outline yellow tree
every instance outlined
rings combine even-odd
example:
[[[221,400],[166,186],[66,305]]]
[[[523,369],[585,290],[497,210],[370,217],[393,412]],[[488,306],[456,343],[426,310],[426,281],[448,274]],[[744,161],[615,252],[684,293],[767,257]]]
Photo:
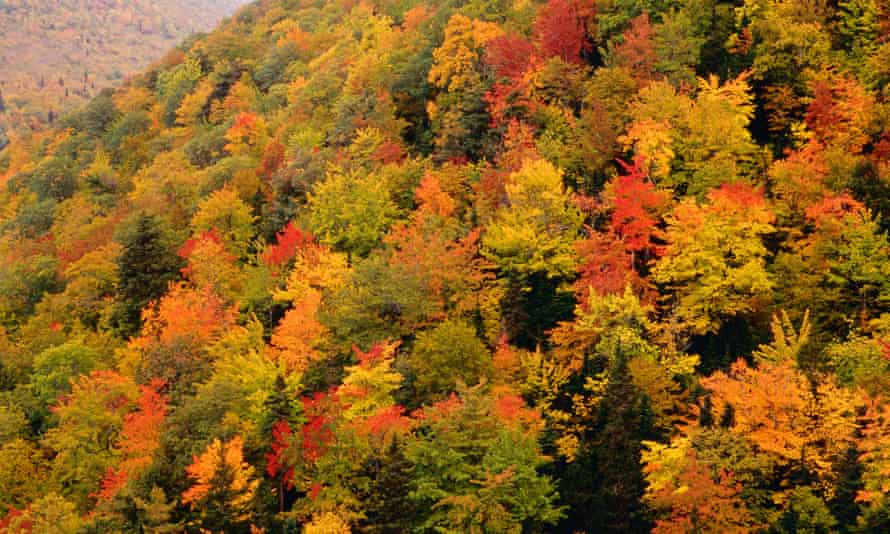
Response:
[[[250,510],[259,482],[255,477],[254,468],[244,460],[243,440],[239,435],[224,443],[217,439],[210,443],[203,453],[194,457],[193,463],[185,470],[193,485],[183,493],[182,501],[200,514],[202,526],[211,531],[230,531],[233,526],[246,522],[250,517]]]
[[[678,204],[672,213],[666,217],[668,225],[664,255],[653,268],[653,279],[666,287],[665,310],[685,334],[698,335],[717,332],[725,319],[754,312],[769,298],[773,283],[766,269],[767,250],[762,240],[763,236],[773,231],[773,215],[766,205],[761,191],[740,184],[723,186],[708,193],[709,203],[702,205],[693,199],[688,199]]]

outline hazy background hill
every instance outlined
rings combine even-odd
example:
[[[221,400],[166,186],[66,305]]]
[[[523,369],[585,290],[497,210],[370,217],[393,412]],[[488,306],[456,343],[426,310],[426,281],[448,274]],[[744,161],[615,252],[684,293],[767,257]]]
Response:
[[[56,117],[64,110],[80,104],[106,86],[118,83],[128,74],[142,69],[190,34],[211,29],[223,18],[232,14],[246,0],[0,0],[0,87],[3,102],[0,107],[0,132],[11,126],[32,127]]]

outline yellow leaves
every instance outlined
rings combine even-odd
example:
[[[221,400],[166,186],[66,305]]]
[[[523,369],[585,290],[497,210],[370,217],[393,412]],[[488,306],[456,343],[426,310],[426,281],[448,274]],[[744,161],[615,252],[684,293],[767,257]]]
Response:
[[[653,311],[652,307],[641,303],[628,284],[622,295],[611,294],[601,295],[591,291],[587,303],[576,306],[574,321],[561,323],[551,334],[551,340],[558,346],[554,353],[573,370],[580,369],[585,355],[589,354],[606,335],[617,335],[625,338],[646,334],[653,326],[648,318]]]
[[[452,91],[460,91],[468,88],[479,81],[479,75],[476,71],[479,63],[482,49],[487,42],[501,35],[503,31],[494,23],[472,20],[460,13],[452,17],[445,29],[445,36],[443,44],[433,52],[434,63],[429,72],[428,79],[436,88]]]
[[[328,511],[317,513],[313,516],[311,521],[304,526],[303,534],[350,534],[351,530],[348,522],[335,512]]]
[[[664,255],[653,269],[653,279],[674,292],[670,299],[671,311],[681,330],[696,335],[718,331],[725,318],[750,313],[767,298],[774,284],[765,267],[766,248],[760,236],[773,232],[773,215],[766,206],[761,191],[745,186],[727,184],[709,193],[710,204],[701,206],[693,199],[687,199],[676,206],[673,213],[668,216],[667,245]]]
[[[329,335],[329,331],[318,319],[318,313],[321,308],[324,294],[340,290],[346,283],[349,270],[345,254],[334,252],[322,245],[311,243],[299,248],[296,252],[293,269],[288,277],[286,289],[275,292],[273,296],[276,301],[292,302],[293,306],[285,315],[273,333],[271,343],[273,348],[267,353],[274,359],[278,360],[289,372],[299,374],[305,371],[312,362],[319,360],[323,356],[319,349]]]
[[[242,510],[248,506],[254,497],[259,481],[254,479],[254,468],[243,459],[243,438],[237,436],[228,442],[223,444],[218,438],[214,440],[202,454],[193,458],[193,462],[186,470],[188,476],[193,482],[192,486],[183,493],[183,503],[191,505],[192,509],[201,509],[203,501],[212,493],[223,491],[230,495],[231,501],[224,504],[235,510]],[[243,519],[246,514],[237,518]],[[219,487],[222,482],[223,487]]]
[[[651,498],[655,494],[664,489],[673,487],[688,462],[691,445],[691,439],[687,437],[674,438],[669,444],[663,444],[652,441],[642,441],[641,462],[644,466],[643,470],[647,481],[647,498]]]
[[[224,147],[232,156],[251,155],[260,156],[268,138],[267,124],[264,118],[248,111],[243,111],[236,115],[234,123],[224,136],[228,142]]]
[[[785,310],[781,310],[781,315],[777,314],[773,315],[770,327],[773,335],[773,342],[769,345],[760,345],[753,354],[755,361],[776,363],[781,361],[790,360],[795,361],[804,345],[808,342],[811,329],[811,324],[809,320],[809,308],[804,314],[799,331],[795,328]]]
[[[349,268],[345,254],[332,251],[325,246],[309,245],[303,249],[298,251],[294,261],[294,267],[289,276],[287,282],[286,289],[275,292],[273,296],[276,301],[287,301],[296,302],[309,297],[314,293],[321,292],[335,292],[344,287],[349,272]]]
[[[496,263],[505,271],[521,277],[540,273],[552,278],[573,274],[576,263],[576,256],[573,246],[582,222],[582,216],[571,201],[571,193],[563,186],[562,171],[545,160],[527,160],[519,171],[512,174],[506,187],[509,206],[499,210],[483,238],[482,254]]]
[[[145,110],[153,103],[153,93],[146,88],[135,85],[131,85],[116,91],[112,97],[116,108],[125,114]]]
[[[341,400],[349,406],[343,413],[343,417],[347,420],[366,418],[394,405],[393,392],[399,388],[402,382],[402,375],[393,369],[394,355],[399,342],[392,342],[382,343],[374,347],[367,353],[356,351],[360,361],[358,365],[346,367],[345,371],[348,375],[344,378],[342,387],[338,391]]]
[[[861,453],[859,460],[865,466],[862,478],[864,487],[857,493],[856,501],[867,503],[875,508],[886,504],[890,495],[890,407],[884,398],[878,397],[868,397],[866,401],[866,408],[860,422],[862,429],[862,438],[859,445]]]
[[[242,201],[236,191],[228,186],[214,192],[208,197],[199,203],[197,211],[191,220],[191,226],[194,232],[199,233],[215,230],[230,251],[239,257],[245,253],[253,233],[253,227],[254,217],[249,206]]]
[[[670,125],[663,121],[658,121],[646,119],[631,124],[628,128],[627,133],[617,138],[627,150],[633,148],[633,153],[642,159],[642,169],[655,181],[661,181],[668,177],[671,171],[671,165],[675,155],[674,149],[672,148],[673,138]]]
[[[207,105],[209,99],[216,89],[214,84],[208,77],[200,82],[192,92],[185,96],[176,112],[176,124],[183,126],[189,126],[198,123],[204,115]]]

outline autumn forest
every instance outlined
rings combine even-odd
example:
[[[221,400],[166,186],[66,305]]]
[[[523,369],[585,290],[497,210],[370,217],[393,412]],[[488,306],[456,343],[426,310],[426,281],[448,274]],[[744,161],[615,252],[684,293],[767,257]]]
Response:
[[[655,533],[890,533],[890,2],[884,0],[260,0],[242,8],[213,31],[188,38],[150,67],[94,95],[44,129],[13,129],[0,155],[0,533],[69,534],[92,533]]]

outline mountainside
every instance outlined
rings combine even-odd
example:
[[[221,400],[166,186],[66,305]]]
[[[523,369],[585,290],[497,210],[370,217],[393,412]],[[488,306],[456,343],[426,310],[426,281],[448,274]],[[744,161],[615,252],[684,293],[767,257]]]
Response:
[[[126,75],[138,72],[190,34],[211,29],[224,17],[231,15],[242,0],[4,0],[0,4],[0,90],[5,102],[5,116],[0,112],[0,124],[20,126],[46,122],[50,111],[57,117],[62,112],[82,104],[105,86],[119,84]]]
[[[890,27],[890,6],[883,0],[546,0],[263,0],[244,7],[213,31],[185,42],[117,88],[104,90],[45,130],[18,132],[0,153],[0,533],[184,532],[267,533],[860,533],[890,532]]]

